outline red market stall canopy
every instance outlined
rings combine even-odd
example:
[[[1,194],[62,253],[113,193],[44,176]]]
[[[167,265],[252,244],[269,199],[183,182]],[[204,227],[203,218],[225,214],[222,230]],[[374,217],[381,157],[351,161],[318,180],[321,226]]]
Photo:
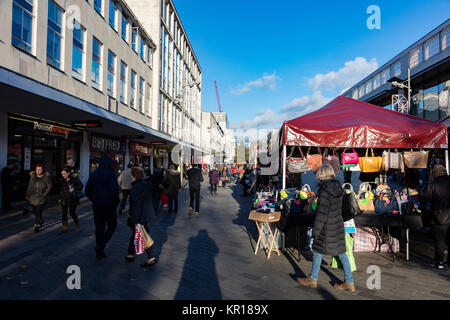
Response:
[[[429,149],[448,148],[447,126],[446,125],[390,110],[343,96],[338,97],[320,109],[316,111],[288,121],[283,123],[283,144],[290,146],[308,146],[315,147],[368,148]]]

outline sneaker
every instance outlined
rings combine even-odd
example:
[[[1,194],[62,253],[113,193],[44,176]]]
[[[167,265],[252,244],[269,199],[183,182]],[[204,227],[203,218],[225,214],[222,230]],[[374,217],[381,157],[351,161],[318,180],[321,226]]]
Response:
[[[192,216],[192,207],[189,207],[188,210],[188,215],[191,216]]]
[[[196,212],[195,215],[197,217],[201,216],[200,215],[199,212]]]

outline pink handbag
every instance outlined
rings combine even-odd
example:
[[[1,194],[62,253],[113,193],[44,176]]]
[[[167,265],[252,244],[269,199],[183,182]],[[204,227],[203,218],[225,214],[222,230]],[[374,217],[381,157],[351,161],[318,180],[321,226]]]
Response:
[[[353,153],[348,153],[344,152],[348,149],[345,149],[341,156],[341,163],[342,165],[351,164],[359,164],[359,159],[358,155],[352,147]]]

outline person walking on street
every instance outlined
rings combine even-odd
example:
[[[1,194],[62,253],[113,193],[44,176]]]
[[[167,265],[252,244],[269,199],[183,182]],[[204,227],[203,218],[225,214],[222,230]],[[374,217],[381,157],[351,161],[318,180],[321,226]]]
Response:
[[[72,158],[68,158],[66,164],[71,176],[72,176],[76,178],[80,178],[80,173],[79,168],[76,167],[75,163]]]
[[[209,173],[209,180],[211,187],[211,195],[216,194],[217,194],[217,186],[219,178],[219,174],[217,169],[215,168],[217,167],[213,167],[211,171]]]
[[[174,164],[170,164],[172,165],[169,165],[168,176],[170,182],[169,186],[165,189],[165,193],[168,195],[169,199],[169,214],[173,213],[171,212],[177,213],[178,209],[178,193],[181,192],[181,176],[179,172],[176,168]]]
[[[107,257],[104,251],[107,244],[116,230],[117,224],[117,218],[116,209],[120,202],[119,191],[120,190],[117,179],[116,174],[113,169],[114,160],[104,155],[100,160],[98,169],[90,175],[85,188],[85,194],[93,204],[94,217],[96,241],[96,258],[99,260]]]
[[[35,215],[35,219],[34,232],[36,233],[40,232],[40,228],[42,228],[43,224],[43,211],[44,207],[47,202],[47,196],[52,188],[52,184],[49,172],[45,172],[45,168],[43,164],[37,164],[34,171],[30,173],[31,176],[28,188],[26,194],[26,199],[29,203]]]
[[[129,262],[134,262],[135,248],[134,244],[136,225],[139,224],[144,227],[147,233],[150,234],[148,223],[150,222],[151,216],[152,186],[150,181],[145,179],[144,169],[141,167],[131,167],[132,187],[130,197],[130,206],[127,223],[132,232],[131,235],[128,248],[128,255],[124,258]],[[155,265],[158,261],[158,258],[153,255],[153,245],[149,248],[145,250],[148,258],[145,263],[140,266],[147,267]]]
[[[61,171],[62,181],[59,197],[59,203],[61,207],[62,217],[62,230],[61,234],[68,233],[68,220],[67,216],[68,210],[75,224],[75,230],[80,228],[78,216],[76,214],[76,209],[79,202],[79,197],[83,189],[83,185],[79,178],[72,175],[71,174],[70,168],[65,168]]]
[[[162,192],[165,190],[163,189],[169,186],[170,182],[169,180],[164,178],[164,175],[163,168],[160,169],[155,169],[153,173],[150,178],[150,181],[152,185],[152,202],[155,214],[156,215],[160,212],[159,208]]]
[[[14,178],[16,170],[16,162],[12,160],[8,160],[6,167],[2,169],[1,174],[1,181],[2,199],[2,203],[1,208],[3,211],[12,210],[11,200],[12,195],[14,182]]]
[[[119,215],[122,215],[122,211],[125,209],[127,200],[130,194],[131,190],[131,185],[132,181],[131,176],[131,169],[134,165],[130,162],[127,167],[127,169],[123,171],[120,175],[118,179],[118,183],[121,189],[122,193],[122,197],[119,210]]]
[[[434,259],[432,266],[440,269],[444,269],[444,252],[446,247],[450,249],[450,184],[449,177],[447,174],[446,168],[442,165],[435,165],[432,171],[433,181],[429,184],[427,189],[424,194],[424,200],[431,203],[431,221],[434,240],[435,252]],[[449,257],[450,253],[447,257],[447,267],[450,261]]]
[[[190,201],[190,205],[188,209],[188,213],[190,217],[192,214],[194,199],[195,198],[196,207],[195,208],[195,216],[200,216],[199,210],[200,194],[201,182],[203,182],[203,177],[202,172],[198,165],[194,164],[192,168],[188,170],[187,174],[188,182],[189,180]]]
[[[346,253],[346,248],[344,222],[342,216],[343,189],[340,183],[336,178],[333,168],[328,164],[324,164],[319,167],[316,173],[317,180],[319,180],[318,200],[313,229],[313,256],[312,269],[310,275],[306,278],[298,278],[297,281],[303,286],[317,288],[318,277],[321,265],[323,255],[338,256],[343,266],[345,277],[345,281],[341,284],[335,284],[334,287],[339,290],[355,291],[355,287],[350,264],[349,259]]]
[[[236,181],[238,172],[238,168],[237,167],[235,163],[232,170],[233,180]]]

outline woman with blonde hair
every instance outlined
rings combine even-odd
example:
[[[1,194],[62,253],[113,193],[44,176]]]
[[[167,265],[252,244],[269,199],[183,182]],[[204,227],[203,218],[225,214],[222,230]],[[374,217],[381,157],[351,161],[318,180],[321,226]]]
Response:
[[[355,291],[355,287],[353,279],[349,260],[346,251],[344,222],[342,216],[342,204],[344,192],[340,183],[336,178],[333,168],[328,164],[324,164],[319,167],[315,175],[319,181],[318,200],[313,229],[313,261],[311,273],[307,278],[298,278],[297,280],[301,285],[310,287],[317,288],[318,277],[323,255],[338,256],[343,264],[345,280],[342,284],[335,284],[334,287],[339,290]]]

